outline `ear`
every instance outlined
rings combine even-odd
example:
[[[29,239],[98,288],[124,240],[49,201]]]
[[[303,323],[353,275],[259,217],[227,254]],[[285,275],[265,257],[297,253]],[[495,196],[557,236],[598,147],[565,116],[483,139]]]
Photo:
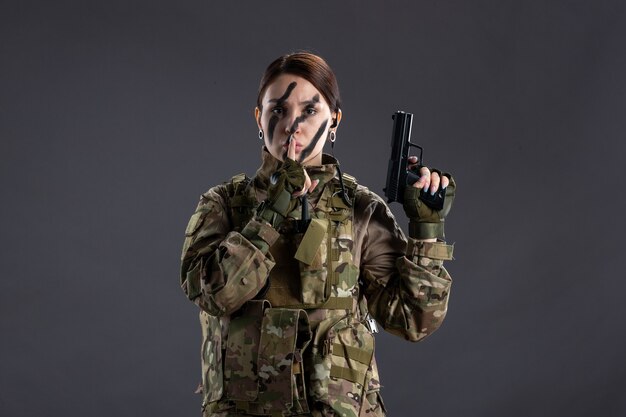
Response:
[[[337,128],[342,118],[342,113],[341,109],[338,109],[337,112],[333,112],[331,116],[333,121],[330,127],[331,128]]]
[[[254,110],[254,116],[258,126],[259,130],[262,130],[261,121],[261,111],[257,105]]]

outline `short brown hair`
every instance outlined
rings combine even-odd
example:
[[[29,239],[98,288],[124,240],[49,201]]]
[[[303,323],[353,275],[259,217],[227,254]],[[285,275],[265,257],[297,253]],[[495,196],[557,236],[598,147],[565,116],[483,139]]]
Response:
[[[298,52],[284,55],[278,58],[269,65],[265,71],[261,80],[258,92],[257,103],[258,108],[262,108],[261,101],[266,88],[278,76],[286,73],[302,77],[311,83],[324,97],[329,105],[331,111],[336,112],[340,111],[340,94],[335,74],[325,60],[319,56],[308,52]]]

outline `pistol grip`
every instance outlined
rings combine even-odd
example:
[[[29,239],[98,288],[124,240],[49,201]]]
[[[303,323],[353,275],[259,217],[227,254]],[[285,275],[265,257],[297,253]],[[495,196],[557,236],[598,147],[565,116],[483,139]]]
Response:
[[[427,206],[434,210],[438,211],[442,209],[444,204],[445,196],[445,189],[440,189],[432,196],[429,191],[421,190],[419,199],[423,201]]]
[[[419,199],[425,203],[429,207],[434,210],[438,211],[442,209],[444,204],[445,196],[445,189],[438,188],[440,189],[432,196],[429,191],[420,190],[420,194]],[[407,186],[410,186],[420,179],[420,176],[413,170],[409,170],[411,171],[407,171]],[[419,170],[420,166],[416,168]]]

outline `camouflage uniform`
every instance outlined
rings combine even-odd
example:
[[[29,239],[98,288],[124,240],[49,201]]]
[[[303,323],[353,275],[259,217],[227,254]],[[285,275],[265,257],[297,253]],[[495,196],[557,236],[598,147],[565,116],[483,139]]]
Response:
[[[324,154],[322,167],[305,167],[312,180],[319,179],[320,183],[309,196],[312,220],[305,234],[293,232],[295,221],[288,219],[276,228],[254,216],[255,208],[266,199],[269,177],[281,164],[264,149],[263,163],[251,181],[241,175],[204,193],[188,225],[182,254],[181,285],[189,299],[199,306],[203,334],[202,355],[203,416],[287,415],[373,417],[385,415],[374,351],[374,339],[366,317],[368,313],[386,330],[411,341],[419,341],[437,329],[446,315],[451,280],[442,263],[452,257],[452,247],[442,242],[426,243],[405,237],[383,200],[345,174],[341,188],[334,158]],[[302,209],[298,207],[288,216],[298,219]],[[339,198],[341,189],[347,190],[348,198]]]

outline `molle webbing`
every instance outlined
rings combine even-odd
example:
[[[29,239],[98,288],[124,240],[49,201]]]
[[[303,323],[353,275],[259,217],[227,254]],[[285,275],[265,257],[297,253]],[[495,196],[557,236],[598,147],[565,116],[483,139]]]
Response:
[[[332,343],[331,354],[334,356],[342,358],[348,358],[353,361],[358,362],[363,365],[364,368],[368,367],[372,361],[373,351],[360,349],[356,347],[347,345],[343,345],[340,343]],[[345,379],[351,382],[362,384],[365,379],[365,372],[352,368],[332,364],[330,368],[330,377]]]
[[[352,346],[344,345],[335,342],[332,346],[332,352],[337,356],[343,356],[348,357],[365,365],[369,365],[371,361],[372,353]]]
[[[337,309],[352,310],[354,301],[352,297],[329,297],[327,301],[319,308],[330,309]]]
[[[343,367],[338,367],[332,366],[330,370],[330,376],[335,378],[339,378],[347,380],[351,382],[362,384],[365,379],[365,373],[349,368]]]

